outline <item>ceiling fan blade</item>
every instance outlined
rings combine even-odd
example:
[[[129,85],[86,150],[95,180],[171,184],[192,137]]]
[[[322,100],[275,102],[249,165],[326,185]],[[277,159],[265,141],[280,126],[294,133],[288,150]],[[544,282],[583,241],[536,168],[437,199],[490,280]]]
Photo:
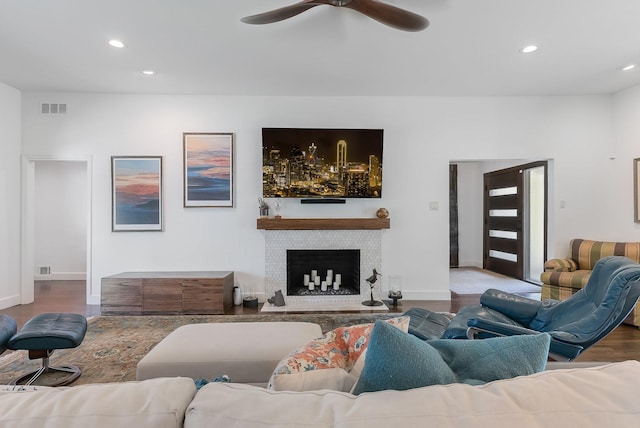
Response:
[[[425,29],[429,25],[429,21],[420,15],[391,5],[374,0],[353,0],[343,6],[355,10],[375,20],[384,24],[400,30],[416,32]]]
[[[318,5],[325,5],[330,4],[330,0],[305,0],[298,3],[273,10],[263,13],[245,17],[240,20],[243,22],[249,24],[267,24],[280,21],[292,17]]]

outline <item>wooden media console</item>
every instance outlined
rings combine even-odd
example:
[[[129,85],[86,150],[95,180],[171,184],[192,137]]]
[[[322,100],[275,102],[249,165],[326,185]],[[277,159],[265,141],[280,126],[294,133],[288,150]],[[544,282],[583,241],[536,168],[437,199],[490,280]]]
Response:
[[[101,287],[101,314],[106,315],[178,314],[224,314],[226,310],[231,309],[233,302],[234,273],[229,271],[186,271],[184,272],[126,272],[102,278]]]

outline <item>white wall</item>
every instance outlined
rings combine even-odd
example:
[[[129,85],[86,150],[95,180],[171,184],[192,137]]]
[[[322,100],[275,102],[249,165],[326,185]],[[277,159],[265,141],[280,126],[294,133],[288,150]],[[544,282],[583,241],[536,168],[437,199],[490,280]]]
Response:
[[[0,82],[0,149],[1,153],[0,158],[0,308],[6,308],[20,303],[20,185],[20,151],[21,129],[21,96],[19,91]]]
[[[282,211],[285,217],[371,217],[380,205],[390,210],[391,229],[383,233],[383,261],[380,272],[402,273],[407,298],[448,299],[448,170],[450,160],[503,159],[554,159],[556,168],[553,198],[565,198],[568,208],[559,211],[551,200],[552,242],[555,249],[564,254],[568,240],[574,236],[605,235],[609,230],[629,227],[602,221],[611,211],[629,209],[631,195],[617,191],[621,183],[602,185],[616,168],[608,158],[613,138],[611,97],[510,97],[506,98],[384,97],[239,97],[27,93],[23,99],[23,153],[28,156],[93,157],[92,238],[92,298],[98,301],[100,278],[126,270],[181,269],[230,269],[236,271],[239,282],[261,288],[264,274],[264,233],[256,229],[257,199],[261,194],[261,127],[379,127],[385,129],[383,200],[350,201],[345,205],[304,205],[288,200]],[[110,227],[110,155],[163,155],[165,159],[165,232],[112,233]],[[182,208],[182,132],[232,132],[236,133],[235,160],[236,199],[234,208]],[[40,116],[37,109],[40,102],[68,103],[66,116]],[[429,202],[439,202],[439,211],[429,211]],[[602,204],[604,197],[611,205]]]
[[[622,225],[614,229],[617,239],[627,241],[637,240],[640,233],[640,223],[632,222],[634,213],[633,204],[633,172],[632,159],[640,158],[640,86],[635,87],[621,92],[614,97],[614,123],[616,131],[615,147],[612,152],[616,157],[615,162],[618,167],[614,170],[610,180],[615,183],[616,189],[609,197],[606,202],[611,204],[617,195],[623,195],[623,200],[618,202],[610,211],[612,223]]]
[[[87,202],[86,163],[81,161],[45,161],[35,161],[34,236],[34,256],[36,279],[86,279],[87,242]],[[38,275],[39,267],[51,267],[51,275],[42,277]]]

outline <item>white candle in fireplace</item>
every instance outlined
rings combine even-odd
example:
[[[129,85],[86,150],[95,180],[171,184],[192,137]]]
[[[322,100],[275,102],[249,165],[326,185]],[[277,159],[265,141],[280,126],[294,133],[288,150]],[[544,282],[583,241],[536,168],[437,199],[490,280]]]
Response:
[[[333,281],[333,270],[329,269],[327,272],[327,281],[330,285]]]
[[[319,276],[315,276],[315,280],[314,281],[315,285],[317,285],[317,286],[321,284],[321,281]]]
[[[307,286],[308,286],[310,281],[310,277],[309,274],[304,274],[304,285]]]
[[[321,285],[321,291],[323,291],[323,292],[327,291],[327,282],[325,281],[323,281]]]
[[[311,273],[311,281],[315,281],[317,276],[317,270],[312,270]]]
[[[339,288],[340,284],[338,282],[334,282],[333,285],[333,289],[337,291],[338,289],[339,291]]]
[[[310,291],[314,291],[315,287],[313,282],[310,282],[308,285],[308,287]]]
[[[341,285],[341,274],[336,274],[335,282],[336,282],[339,284],[337,285]]]

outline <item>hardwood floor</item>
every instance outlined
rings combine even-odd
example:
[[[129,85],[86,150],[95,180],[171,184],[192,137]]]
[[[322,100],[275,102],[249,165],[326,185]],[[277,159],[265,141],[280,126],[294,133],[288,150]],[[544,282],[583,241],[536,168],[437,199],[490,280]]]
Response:
[[[73,312],[88,316],[100,316],[100,305],[85,305],[85,281],[37,281],[35,289],[35,302],[27,305],[20,305],[1,310],[0,313],[9,315],[16,319],[19,327],[36,314],[47,312]],[[576,361],[586,362],[593,361],[607,361],[611,362],[632,359],[640,360],[640,328],[628,325],[622,325],[600,342],[583,353]],[[402,306],[391,308],[392,312],[401,313],[412,307],[419,307],[433,311],[441,311],[456,312],[463,306],[479,304],[479,295],[460,295],[453,293],[451,301],[401,301]],[[258,313],[257,309],[249,309],[237,306],[228,314],[241,314]]]
[[[47,312],[70,312],[82,314],[88,317],[100,315],[100,305],[86,305],[85,281],[36,281],[34,289],[34,303],[23,305],[19,305],[0,310],[0,313],[12,316],[16,321],[19,328],[34,315]]]

